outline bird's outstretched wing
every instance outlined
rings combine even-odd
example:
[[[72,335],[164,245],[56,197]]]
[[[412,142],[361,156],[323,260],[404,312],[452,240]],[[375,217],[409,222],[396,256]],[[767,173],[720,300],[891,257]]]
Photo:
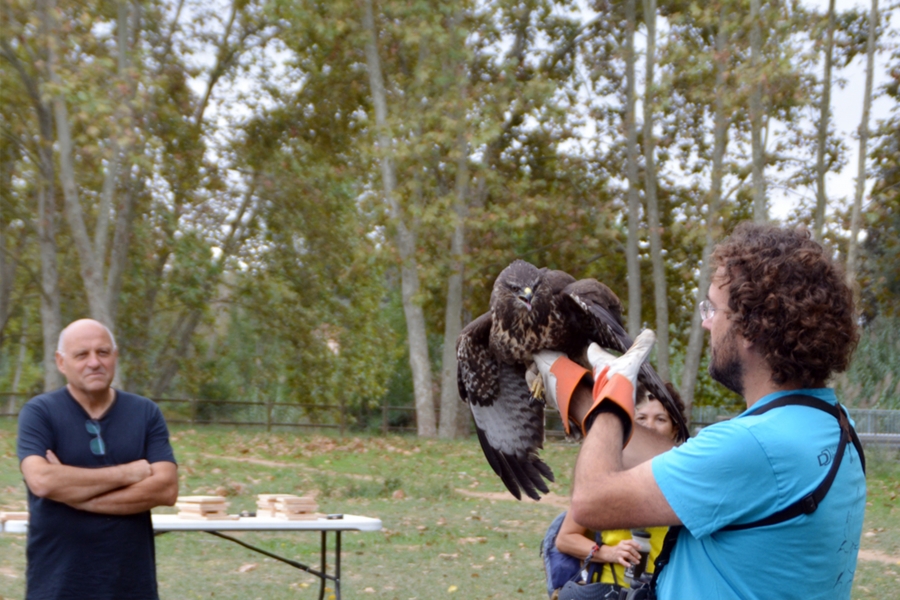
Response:
[[[632,345],[633,340],[627,333],[622,325],[621,306],[616,296],[608,287],[593,279],[583,279],[575,282],[565,288],[562,294],[574,311],[573,315],[576,321],[570,327],[577,327],[584,331],[589,339],[604,348],[624,353]],[[641,367],[638,379],[666,408],[680,434],[681,439],[687,439],[689,435],[688,427],[678,406],[664,383],[649,362],[644,362]]]
[[[473,415],[480,444],[489,464],[516,498],[521,500],[521,491],[535,500],[541,499],[538,491],[547,494],[549,490],[544,480],[555,481],[551,469],[538,457],[537,452],[542,446],[544,432],[543,403],[533,399],[525,379],[525,365],[510,365],[498,361],[490,349],[489,338],[491,323],[490,313],[486,313],[465,327],[459,337],[457,345],[458,371],[458,386],[461,399],[468,403]]]

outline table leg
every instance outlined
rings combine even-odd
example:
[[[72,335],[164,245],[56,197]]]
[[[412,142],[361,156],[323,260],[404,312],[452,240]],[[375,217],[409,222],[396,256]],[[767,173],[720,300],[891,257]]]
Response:
[[[335,567],[335,580],[336,600],[341,600],[340,584],[341,570],[341,530],[335,530],[336,542]]]
[[[320,559],[320,571],[323,573],[327,573],[327,532],[323,529],[321,532]],[[320,587],[319,600],[323,600],[324,598],[326,579],[320,579]]]
[[[335,553],[335,572],[334,576],[327,576],[330,580],[334,582],[335,592],[335,600],[341,600],[340,577],[341,551],[341,530],[335,530],[335,542],[336,546]],[[321,533],[320,570],[323,573],[327,573],[327,532],[323,530]],[[320,587],[319,600],[324,600],[326,578],[320,579]]]

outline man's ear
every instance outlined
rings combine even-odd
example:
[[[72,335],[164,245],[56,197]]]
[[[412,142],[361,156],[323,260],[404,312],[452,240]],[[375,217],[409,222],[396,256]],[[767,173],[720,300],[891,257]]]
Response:
[[[64,357],[58,350],[55,354],[55,358],[56,366],[58,370],[61,374],[65,375],[63,368],[64,361]]]

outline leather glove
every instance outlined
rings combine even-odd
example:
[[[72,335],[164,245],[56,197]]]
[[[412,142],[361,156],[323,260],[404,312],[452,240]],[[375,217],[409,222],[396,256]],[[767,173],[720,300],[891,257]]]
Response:
[[[571,424],[580,425],[569,417],[569,407],[571,398],[576,387],[584,378],[589,376],[589,370],[572,361],[564,353],[548,350],[533,354],[534,366],[543,380],[543,394],[545,402],[559,412],[566,434],[571,435]],[[529,373],[526,373],[526,379],[533,390],[534,373],[529,379]]]
[[[589,361],[593,367],[594,383],[593,394],[594,402],[586,414],[581,426],[586,435],[594,417],[600,412],[609,411],[616,413],[622,421],[624,434],[624,446],[630,440],[633,430],[637,382],[637,376],[643,363],[651,351],[655,342],[655,333],[647,328],[639,334],[630,349],[620,357],[616,357],[606,352],[596,344],[591,344],[587,353]]]

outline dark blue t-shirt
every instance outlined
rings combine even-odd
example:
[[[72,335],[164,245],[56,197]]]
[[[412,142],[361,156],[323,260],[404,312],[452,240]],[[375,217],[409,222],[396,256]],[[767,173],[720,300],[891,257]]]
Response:
[[[156,600],[158,596],[156,583],[154,543],[150,512],[121,516],[85,512],[52,500],[37,497],[28,490],[29,522],[27,552],[27,600],[63,599],[124,600]],[[27,402],[19,414],[17,451],[20,462],[30,455],[45,456],[47,448],[52,450],[63,464],[76,467],[95,468],[123,464],[142,459],[151,463],[163,461],[175,462],[165,421],[157,405],[146,398],[117,390],[115,401],[99,421],[101,435],[106,447],[106,455],[96,456],[91,449],[91,440],[97,437],[85,428],[90,417],[65,388],[53,392],[40,395]]]

